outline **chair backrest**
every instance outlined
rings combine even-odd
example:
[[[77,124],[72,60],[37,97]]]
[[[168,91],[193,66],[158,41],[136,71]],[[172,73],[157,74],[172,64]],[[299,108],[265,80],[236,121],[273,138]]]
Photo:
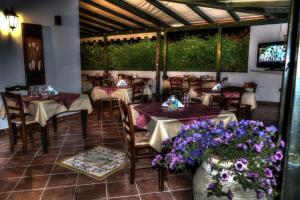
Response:
[[[134,132],[133,118],[132,115],[131,108],[130,104],[126,105],[123,101],[119,100],[118,101],[121,115],[121,119],[124,135],[125,147],[126,151],[128,146],[127,140],[128,142],[128,137],[130,138],[131,148],[134,148],[135,141]]]
[[[251,92],[255,93],[257,88],[257,84],[253,82],[245,82],[243,88],[244,86],[245,92]]]
[[[180,77],[170,77],[169,80],[170,80],[171,90],[182,90],[183,79]]]
[[[225,106],[226,101],[224,97],[221,95],[212,95],[211,99],[209,103],[209,107],[220,107],[218,108],[223,109]]]
[[[24,107],[21,94],[17,94],[6,92],[5,93],[1,93],[1,95],[3,103],[8,121],[10,128],[11,126],[11,120],[18,118],[19,118],[23,126],[24,124],[25,126],[25,120]]]
[[[133,81],[133,76],[124,74],[118,74],[118,80],[122,80],[121,79],[125,80],[128,84],[128,86],[131,86]]]
[[[242,96],[244,92],[244,88],[243,87],[229,86],[227,87],[221,88],[221,94],[226,100],[227,104],[232,105],[232,104],[236,106],[238,109],[240,108]]]
[[[143,103],[144,101],[144,94],[145,82],[141,81],[139,82],[137,82],[133,84],[132,89],[132,103]]]
[[[19,85],[14,85],[16,86],[7,87],[6,86],[5,91],[8,92],[16,94],[27,95],[28,93],[28,88],[27,86]]]
[[[189,88],[194,88],[192,89],[196,88],[199,89],[197,88],[202,88],[202,79],[201,78],[197,78],[193,77],[195,78],[190,78],[188,84],[189,84]]]

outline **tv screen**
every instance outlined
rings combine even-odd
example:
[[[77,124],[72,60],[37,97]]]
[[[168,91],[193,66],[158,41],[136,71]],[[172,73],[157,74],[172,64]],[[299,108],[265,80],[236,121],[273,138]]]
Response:
[[[272,68],[283,68],[285,63],[286,53],[286,44],[283,42],[274,42],[272,43],[263,43],[258,45],[258,50],[257,67]]]

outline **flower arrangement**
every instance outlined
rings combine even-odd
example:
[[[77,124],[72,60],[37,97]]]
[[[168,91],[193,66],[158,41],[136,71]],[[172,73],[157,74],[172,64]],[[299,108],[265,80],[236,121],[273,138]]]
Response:
[[[244,190],[250,189],[255,191],[258,199],[265,197],[273,197],[278,195],[276,191],[278,178],[283,158],[283,150],[286,144],[278,136],[278,129],[273,126],[265,127],[261,121],[243,120],[236,122],[231,122],[226,126],[221,122],[214,122],[210,120],[204,121],[196,121],[191,124],[182,126],[179,135],[173,140],[166,140],[163,144],[163,151],[169,153],[157,155],[152,162],[152,167],[164,167],[168,168],[172,171],[182,170],[190,166],[194,167],[200,165],[204,161],[211,163],[215,173],[212,173],[213,182],[208,185],[207,191],[207,195],[226,196],[231,200],[234,195],[231,190],[223,191],[222,184],[230,179],[239,183]]]

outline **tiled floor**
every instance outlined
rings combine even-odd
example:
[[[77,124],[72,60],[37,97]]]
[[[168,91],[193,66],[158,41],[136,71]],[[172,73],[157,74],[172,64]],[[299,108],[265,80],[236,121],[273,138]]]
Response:
[[[21,200],[65,200],[82,200],[99,199],[134,200],[138,199],[147,200],[188,200],[192,199],[192,182],[186,175],[180,174],[171,174],[165,184],[165,192],[158,192],[158,184],[157,171],[151,168],[147,169],[137,170],[136,179],[135,184],[130,184],[129,179],[129,169],[123,169],[101,181],[73,172],[54,163],[60,160],[96,146],[101,145],[119,149],[123,149],[123,144],[120,136],[121,132],[121,125],[114,120],[101,121],[97,121],[95,114],[89,115],[88,134],[86,141],[82,139],[81,129],[79,116],[75,114],[59,124],[59,130],[57,134],[52,133],[50,124],[50,142],[51,146],[47,154],[43,153],[39,136],[39,132],[35,134],[34,141],[29,146],[28,152],[25,156],[22,152],[21,146],[17,146],[14,153],[9,152],[9,144],[7,135],[0,136],[0,200],[14,199]],[[141,165],[150,163],[150,160],[140,161]]]

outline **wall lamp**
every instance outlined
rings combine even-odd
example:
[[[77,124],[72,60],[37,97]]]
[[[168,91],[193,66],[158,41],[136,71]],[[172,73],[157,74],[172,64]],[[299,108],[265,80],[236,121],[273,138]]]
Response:
[[[19,18],[17,14],[15,12],[13,8],[12,6],[10,10],[8,9],[5,10],[4,13],[5,16],[8,21],[9,25],[9,27],[13,30],[17,27],[18,23],[18,18]]]

